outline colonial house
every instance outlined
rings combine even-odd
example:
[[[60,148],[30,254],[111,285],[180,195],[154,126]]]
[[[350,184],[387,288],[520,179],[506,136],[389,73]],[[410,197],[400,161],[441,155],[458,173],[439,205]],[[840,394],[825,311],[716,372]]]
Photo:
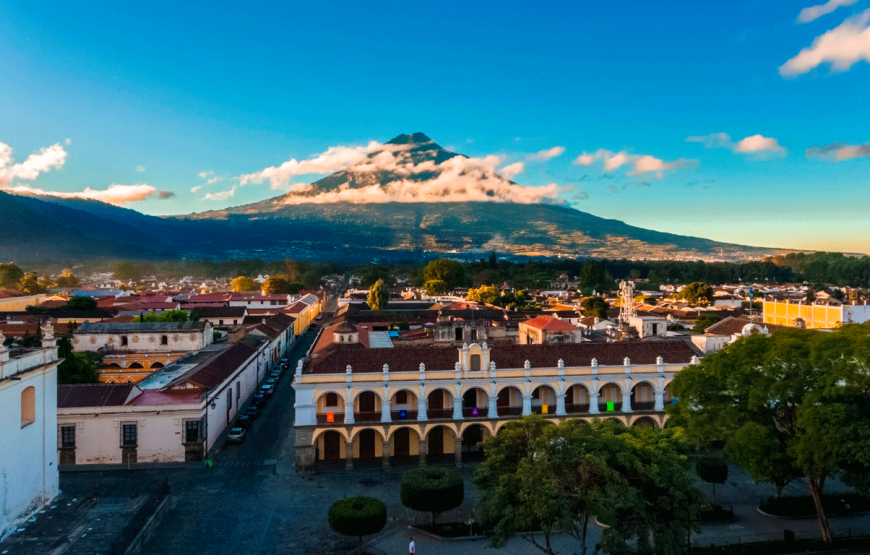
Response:
[[[582,330],[576,326],[553,316],[543,315],[519,323],[519,344],[528,344],[578,343],[582,341]]]
[[[446,459],[461,465],[463,454],[477,452],[482,440],[497,433],[505,423],[529,414],[539,414],[554,422],[577,419],[613,418],[627,425],[662,427],[665,422],[664,405],[670,401],[669,383],[686,365],[698,363],[697,351],[686,341],[627,342],[489,346],[485,343],[466,344],[459,347],[365,347],[350,328],[335,328],[332,333],[345,335],[343,345],[333,342],[316,346],[307,365],[298,365],[293,385],[296,392],[296,463],[298,470],[309,470],[332,461],[350,469],[359,464],[377,464],[388,468],[393,460],[411,459],[421,465]]]
[[[191,353],[136,384],[107,384],[63,385],[58,388],[57,408],[58,438],[56,446],[61,464],[70,465],[197,461],[206,456],[266,375],[269,368],[269,342],[257,337],[247,337],[237,344],[215,344],[195,353]]]
[[[209,321],[213,327],[225,327],[241,325],[248,314],[247,308],[242,306],[208,306],[194,308],[190,313],[197,321]]]
[[[58,359],[52,327],[46,326],[43,330],[42,348],[10,349],[4,345],[6,338],[0,333],[0,525],[0,540],[57,496],[58,492],[57,454],[55,450],[57,367],[62,361]]]
[[[212,325],[208,322],[143,322],[121,323],[100,323],[86,322],[77,327],[73,334],[72,345],[76,351],[95,351],[110,352],[115,350],[153,352],[194,351],[205,348],[213,342]]]

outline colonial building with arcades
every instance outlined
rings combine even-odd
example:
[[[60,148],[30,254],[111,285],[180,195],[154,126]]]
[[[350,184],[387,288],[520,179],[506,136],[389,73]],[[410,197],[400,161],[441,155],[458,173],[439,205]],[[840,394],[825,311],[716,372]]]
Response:
[[[663,407],[672,400],[668,385],[685,366],[698,363],[698,350],[683,340],[635,341],[540,345],[472,343],[456,347],[427,346],[389,347],[365,336],[376,334],[344,322],[323,331],[334,336],[318,343],[308,361],[295,368],[296,467],[302,471],[314,470],[320,465],[342,465],[349,470],[358,465],[424,464],[448,459],[461,466],[463,454],[479,452],[479,442],[498,432],[507,422],[535,413],[555,423],[571,419],[613,418],[629,426],[663,427],[666,417]]]

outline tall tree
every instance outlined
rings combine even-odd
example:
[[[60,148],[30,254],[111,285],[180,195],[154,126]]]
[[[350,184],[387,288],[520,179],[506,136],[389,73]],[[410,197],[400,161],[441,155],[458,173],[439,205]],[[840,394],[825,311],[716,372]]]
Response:
[[[689,304],[697,306],[710,306],[713,302],[713,292],[711,287],[707,284],[703,282],[693,282],[688,284],[678,293],[677,297],[686,300]]]
[[[40,284],[36,272],[31,271],[26,273],[22,279],[18,282],[17,288],[21,291],[30,295],[33,295],[45,292],[45,288]]]
[[[64,268],[56,281],[57,287],[66,288],[75,288],[80,286],[80,279],[73,274],[69,268]]]
[[[444,281],[449,289],[462,286],[465,274],[462,264],[456,261],[442,258],[429,262],[424,269],[424,281],[437,280]]]
[[[0,287],[4,287],[9,288],[16,287],[24,276],[23,270],[13,262],[7,263],[0,263]]]
[[[122,261],[115,264],[113,268],[113,275],[115,279],[124,282],[136,282],[142,279],[143,273],[143,269],[141,265],[131,261]]]
[[[865,471],[870,467],[870,362],[870,324],[845,326],[835,333],[796,329],[783,330],[771,336],[760,334],[743,338],[719,352],[704,358],[700,365],[686,368],[674,379],[671,389],[680,402],[667,408],[673,414],[673,423],[684,426],[690,434],[704,440],[725,440],[725,452],[748,470],[753,479],[776,484],[778,490],[799,474],[805,478],[815,504],[823,539],[828,543],[834,538],[821,502],[826,480],[844,469]]]
[[[231,281],[231,286],[234,291],[238,292],[255,291],[259,289],[259,284],[252,279],[246,276],[239,276]]]
[[[428,280],[424,283],[423,287],[427,292],[431,296],[439,295],[443,295],[449,292],[450,290],[447,285],[443,280],[437,279],[431,279],[433,280]]]
[[[476,289],[470,289],[468,294],[467,299],[475,302],[492,304],[500,297],[500,292],[498,288],[492,285],[488,286],[482,286]]]
[[[367,298],[367,302],[371,310],[377,311],[386,310],[389,302],[389,288],[383,280],[379,280],[373,284],[369,291]]]
[[[581,303],[584,316],[589,317],[607,318],[607,312],[610,307],[609,303],[602,298],[597,296],[593,296],[582,299]]]
[[[289,293],[290,284],[287,279],[275,276],[273,276],[265,280],[261,288],[264,295],[281,294],[285,294]]]

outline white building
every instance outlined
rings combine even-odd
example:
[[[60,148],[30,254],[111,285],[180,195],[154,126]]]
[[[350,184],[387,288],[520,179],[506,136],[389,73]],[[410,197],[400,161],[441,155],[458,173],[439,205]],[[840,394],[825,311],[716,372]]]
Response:
[[[109,323],[85,322],[75,329],[72,341],[73,349],[77,351],[101,351],[162,352],[195,351],[205,348],[213,342],[213,330],[210,322],[153,322]]]
[[[58,359],[51,326],[43,329],[44,336],[43,347],[35,349],[9,349],[2,346],[6,338],[0,333],[0,540],[21,523],[57,496],[58,490],[57,452],[55,448],[57,372]]]
[[[238,344],[215,344],[181,359],[136,384],[96,384],[61,386],[58,393],[58,433],[57,446],[62,464],[69,465],[178,462],[201,460],[214,446],[220,436],[257,388],[269,369],[270,342],[256,337],[247,337]]]

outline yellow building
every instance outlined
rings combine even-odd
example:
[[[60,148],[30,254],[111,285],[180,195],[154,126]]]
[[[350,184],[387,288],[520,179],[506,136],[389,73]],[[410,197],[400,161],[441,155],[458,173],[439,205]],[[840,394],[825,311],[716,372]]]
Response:
[[[827,329],[836,328],[844,324],[870,322],[870,306],[865,304],[859,305],[844,305],[813,303],[809,304],[798,302],[765,300],[763,304],[763,320],[765,324],[772,324],[795,327],[798,319],[803,321],[802,327],[809,329]]]

